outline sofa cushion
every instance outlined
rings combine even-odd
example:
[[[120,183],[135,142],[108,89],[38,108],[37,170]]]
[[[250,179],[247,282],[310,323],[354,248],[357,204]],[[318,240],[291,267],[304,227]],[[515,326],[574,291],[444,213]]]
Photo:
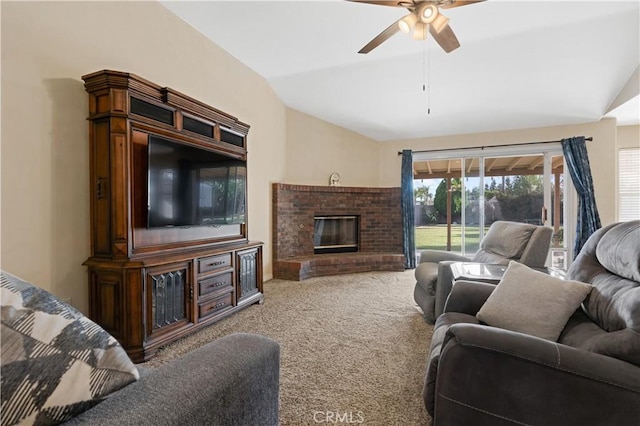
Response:
[[[636,276],[639,261],[640,221],[631,221],[606,226],[595,232],[587,241],[579,254],[567,272],[569,278],[591,283],[593,290],[583,303],[583,311],[602,329],[610,333],[631,329],[624,335],[635,339],[635,344],[624,344],[619,340],[611,341],[611,347],[606,349],[601,346],[605,341],[599,341],[598,351],[610,350],[624,357],[634,357],[633,352],[640,342],[640,281],[628,278]]]
[[[617,226],[610,229],[607,233],[603,235],[598,244],[596,250],[596,257],[600,264],[611,273],[633,281],[640,282],[640,221],[635,221],[627,223],[623,226]]]
[[[57,424],[67,420],[100,402],[102,398],[139,378],[137,370],[117,341],[105,331],[72,307],[57,300],[53,295],[3,271],[0,278],[1,302],[1,355],[2,379],[1,388],[2,410],[2,424]]]
[[[500,282],[476,315],[478,319],[490,325],[535,336],[556,342],[571,315],[577,310],[582,302],[592,289],[591,285],[576,281],[566,281],[531,269],[524,265],[511,261]]]
[[[473,262],[480,263],[502,265],[507,265],[511,259],[503,257],[503,256],[483,250],[478,250],[475,254],[473,258]]]
[[[607,332],[601,328],[588,317],[582,310],[578,310],[569,320],[559,339],[560,343],[580,349],[620,359],[631,363],[640,366],[640,334],[630,328],[626,328],[611,332]]]
[[[492,253],[507,259],[519,259],[522,255],[528,242],[536,228],[536,225],[504,221],[497,221],[492,224],[487,233],[482,240],[480,246],[481,251]],[[484,261],[474,257],[473,261],[478,262]]]

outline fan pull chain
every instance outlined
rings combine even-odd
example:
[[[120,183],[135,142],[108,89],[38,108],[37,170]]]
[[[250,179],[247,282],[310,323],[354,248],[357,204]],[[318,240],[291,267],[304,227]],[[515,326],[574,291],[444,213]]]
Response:
[[[423,69],[423,83],[422,88],[426,95],[427,107],[427,115],[430,115],[431,110],[430,105],[431,98],[430,93],[431,87],[430,83],[431,71],[431,57],[430,51],[427,52],[427,36],[423,44],[423,59],[422,63]],[[427,60],[424,58],[428,56]]]

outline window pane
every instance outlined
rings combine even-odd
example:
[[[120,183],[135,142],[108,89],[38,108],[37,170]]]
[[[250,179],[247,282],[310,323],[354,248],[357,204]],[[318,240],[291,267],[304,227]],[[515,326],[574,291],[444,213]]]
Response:
[[[632,148],[628,149],[619,149],[619,168],[618,185],[619,197],[618,220],[623,221],[636,220],[640,219],[640,148]]]
[[[530,156],[489,157],[485,159],[485,225],[489,225],[497,220],[504,220],[542,225],[541,213],[544,203],[543,168],[544,155],[540,155]]]
[[[415,226],[416,250],[426,249],[447,250],[461,253],[461,178],[461,159],[447,159],[428,161],[414,162],[414,174]]]

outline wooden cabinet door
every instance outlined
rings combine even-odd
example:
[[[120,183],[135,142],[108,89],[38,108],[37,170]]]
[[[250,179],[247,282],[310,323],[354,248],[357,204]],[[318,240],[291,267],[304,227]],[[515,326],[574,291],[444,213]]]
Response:
[[[93,321],[100,325],[110,334],[118,339],[122,340],[124,334],[122,312],[124,286],[121,273],[119,271],[105,270],[90,268],[89,273],[89,287],[90,301],[89,314]]]

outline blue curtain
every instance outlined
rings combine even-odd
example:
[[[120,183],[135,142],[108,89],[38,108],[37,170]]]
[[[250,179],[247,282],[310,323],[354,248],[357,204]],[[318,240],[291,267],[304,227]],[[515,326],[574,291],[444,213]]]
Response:
[[[405,269],[412,269],[416,267],[415,241],[414,226],[414,205],[413,182],[413,171],[412,150],[403,150],[402,155],[401,184],[402,201],[403,223],[403,240],[405,260]]]
[[[561,143],[564,155],[572,180],[577,192],[579,201],[576,231],[576,237],[574,245],[574,258],[578,255],[581,249],[590,235],[600,228],[601,224],[596,204],[591,171],[584,137],[573,137],[571,138],[563,139]]]

